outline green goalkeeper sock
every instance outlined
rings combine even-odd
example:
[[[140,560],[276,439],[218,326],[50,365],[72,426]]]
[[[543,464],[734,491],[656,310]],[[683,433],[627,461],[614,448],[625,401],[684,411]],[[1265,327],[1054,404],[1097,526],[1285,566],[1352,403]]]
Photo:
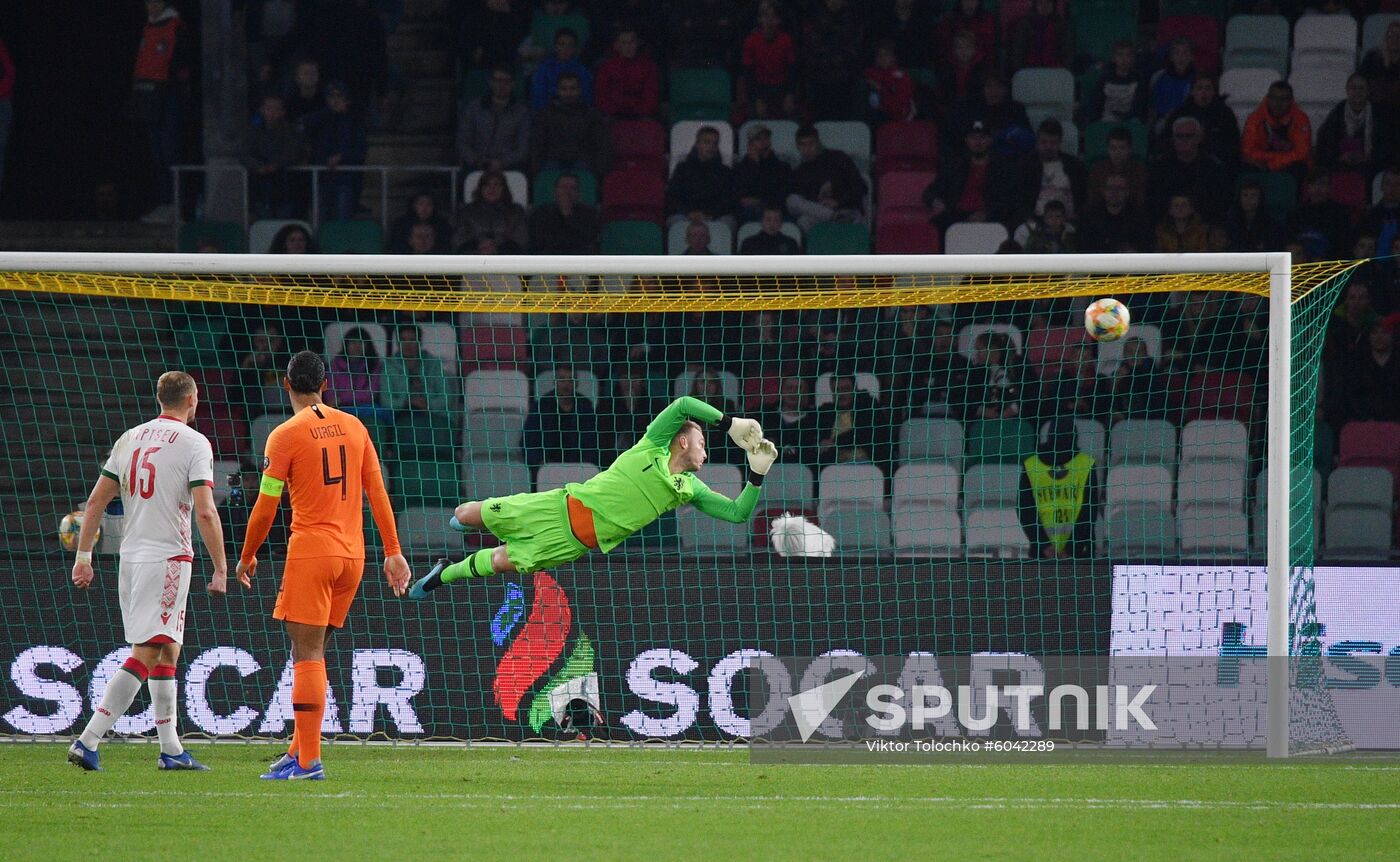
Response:
[[[494,570],[491,560],[494,549],[486,548],[477,551],[469,557],[444,569],[440,579],[446,584],[473,577],[485,577],[494,574]]]

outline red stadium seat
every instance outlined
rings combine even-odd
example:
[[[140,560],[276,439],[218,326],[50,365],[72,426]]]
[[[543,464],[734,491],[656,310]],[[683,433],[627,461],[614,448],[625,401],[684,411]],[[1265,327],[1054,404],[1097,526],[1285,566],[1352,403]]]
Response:
[[[1202,72],[1213,75],[1218,74],[1221,67],[1221,37],[1219,21],[1212,15],[1183,15],[1166,17],[1159,22],[1157,30],[1157,45],[1160,52],[1164,52],[1173,40],[1179,37],[1188,38],[1192,42],[1195,67]]]
[[[782,373],[775,372],[745,378],[743,385],[744,409],[751,412],[766,408],[777,402],[781,393],[781,384],[783,377]]]
[[[602,198],[602,220],[606,222],[627,220],[660,222],[664,219],[665,203],[665,182],[659,174],[649,170],[620,170],[609,173],[604,179]]]
[[[629,170],[648,171],[662,177],[666,176],[668,165],[666,155],[666,131],[658,121],[648,119],[636,120],[618,120],[611,124],[614,170]]]
[[[1087,331],[1081,327],[1050,327],[1030,330],[1026,338],[1026,364],[1031,369],[1041,369],[1039,376],[1043,379],[1053,378],[1056,374],[1049,366],[1059,366],[1066,348],[1083,344],[1088,344],[1090,340]]]
[[[1331,175],[1332,199],[1348,209],[1354,222],[1369,206],[1369,187],[1364,175],[1357,172],[1338,172]]]
[[[1255,405],[1255,385],[1253,377],[1245,372],[1224,371],[1197,372],[1190,376],[1182,420],[1182,424],[1200,419],[1219,420],[1233,420],[1249,425],[1253,417]]]
[[[880,175],[878,182],[878,205],[880,210],[897,207],[923,207],[922,195],[925,188],[933,181],[935,174],[930,171],[918,171],[892,170]]]
[[[938,228],[925,222],[921,223],[883,223],[877,226],[875,234],[875,254],[938,254],[941,250]]]
[[[910,206],[881,207],[878,211],[876,220],[878,225],[894,225],[925,224],[929,223],[929,211],[925,206]]]
[[[480,369],[511,369],[526,364],[529,358],[528,333],[524,327],[512,326],[472,326],[458,328],[461,335],[461,374]]]
[[[1389,470],[1396,479],[1397,489],[1400,489],[1400,423],[1367,421],[1347,423],[1341,430],[1338,467],[1352,467],[1375,466]]]
[[[938,130],[934,123],[926,121],[898,121],[884,123],[876,130],[875,149],[875,173],[880,176],[887,171],[900,170],[933,171],[937,169],[938,151]]]
[[[236,373],[212,369],[190,371],[197,383],[200,391],[200,407],[194,423],[194,428],[209,438],[216,460],[234,460],[245,454],[242,450],[244,442],[249,439],[247,423],[243,419],[243,411],[237,387]]]

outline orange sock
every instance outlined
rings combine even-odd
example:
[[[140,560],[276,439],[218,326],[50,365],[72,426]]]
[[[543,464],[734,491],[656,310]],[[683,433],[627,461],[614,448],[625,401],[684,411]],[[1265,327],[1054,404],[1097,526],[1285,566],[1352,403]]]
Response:
[[[294,678],[292,692],[292,704],[295,730],[293,739],[299,764],[305,768],[321,758],[321,729],[325,707],[325,695],[327,687],[327,674],[324,660],[305,660],[294,663]]]

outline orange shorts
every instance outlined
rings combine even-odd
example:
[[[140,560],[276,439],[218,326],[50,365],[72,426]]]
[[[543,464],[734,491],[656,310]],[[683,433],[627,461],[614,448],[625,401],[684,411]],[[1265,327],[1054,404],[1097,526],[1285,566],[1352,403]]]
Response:
[[[364,570],[364,560],[339,557],[323,557],[286,561],[282,585],[276,600],[273,617],[280,620],[310,625],[343,627],[350,607],[356,595]]]

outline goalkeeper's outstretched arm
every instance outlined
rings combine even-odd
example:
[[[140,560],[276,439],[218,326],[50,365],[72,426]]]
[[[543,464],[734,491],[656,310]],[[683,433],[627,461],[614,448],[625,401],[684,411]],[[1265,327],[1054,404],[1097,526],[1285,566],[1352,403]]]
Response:
[[[721,430],[727,432],[733,441],[748,451],[752,451],[762,436],[762,430],[758,422],[747,418],[726,416],[723,412],[702,400],[691,396],[682,396],[672,402],[657,415],[647,427],[645,437],[652,443],[661,447],[669,447],[682,425],[689,420],[718,425]]]
[[[766,475],[777,458],[777,450],[772,442],[764,437],[748,456],[748,481],[739,495],[732,500],[712,490],[697,478],[695,482],[696,490],[691,500],[696,509],[711,517],[734,523],[746,523],[752,514],[760,495],[760,488]]]

